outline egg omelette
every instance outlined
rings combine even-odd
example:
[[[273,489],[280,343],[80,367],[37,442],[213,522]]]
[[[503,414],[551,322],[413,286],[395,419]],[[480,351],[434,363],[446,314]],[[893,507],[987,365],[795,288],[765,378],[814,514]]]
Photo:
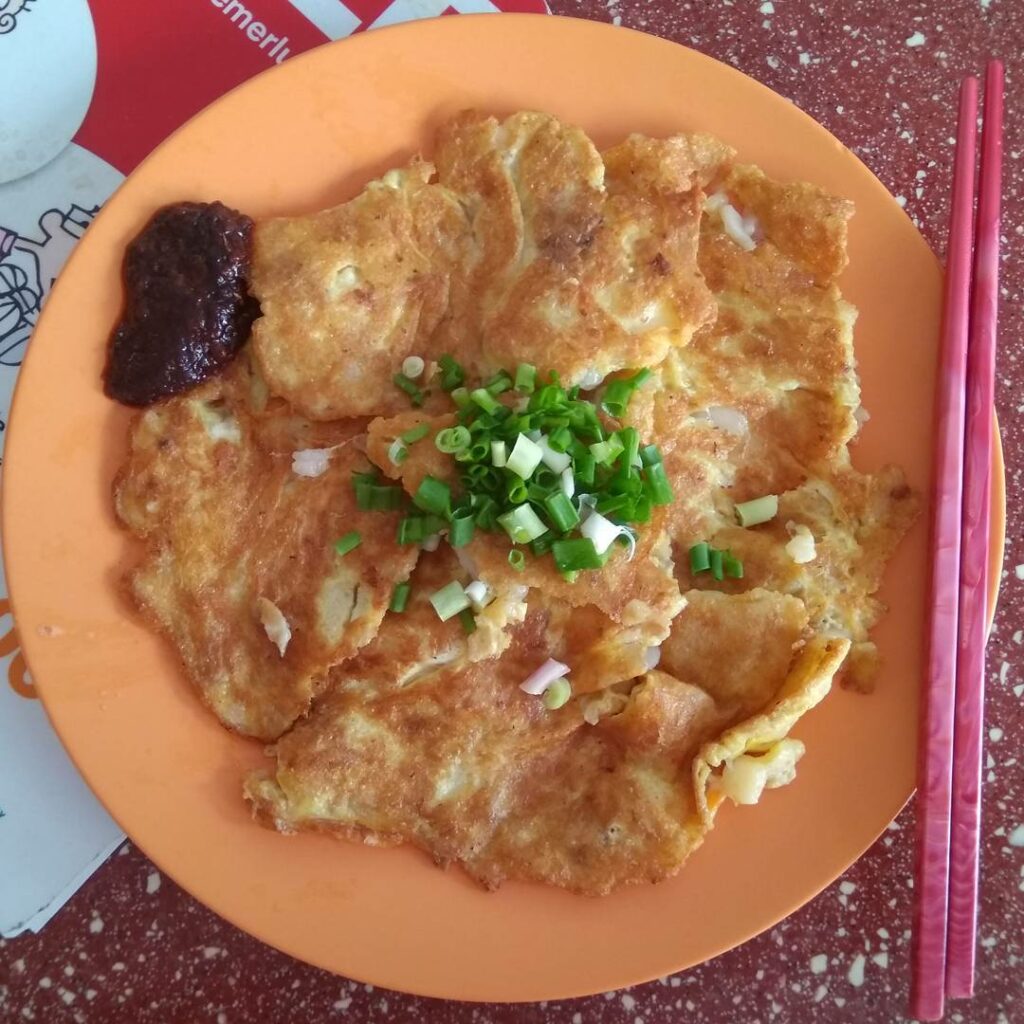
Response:
[[[869,632],[883,610],[876,597],[886,562],[917,514],[917,500],[896,467],[868,476],[852,467],[848,447],[863,420],[853,347],[854,310],[839,294],[851,205],[807,184],[774,182],[711,136],[630,137],[602,155],[582,130],[536,111],[499,119],[467,111],[440,127],[432,156],[390,171],[347,203],[317,214],[256,223],[248,287],[263,311],[241,356],[209,382],[139,413],[115,488],[117,514],[145,550],[127,585],[133,601],[174,646],[199,694],[227,727],[271,743],[272,763],[243,782],[256,819],[282,832],[317,831],[376,845],[413,843],[441,865],[457,864],[490,889],[509,879],[541,882],[592,895],[673,875],[705,837],[725,799],[746,805],[793,779],[803,746],[790,729],[840,678],[869,691],[879,660]],[[539,536],[516,540],[524,521],[456,542],[456,512],[426,501],[470,486],[450,438],[462,428],[527,416],[546,386],[569,409],[591,405],[601,439],[632,438],[635,451],[607,453],[607,481],[664,479],[672,500],[637,498],[628,520],[586,493],[587,446],[555,450],[546,435],[527,439],[545,458],[532,480],[578,451],[542,500],[525,492],[520,504],[550,517],[562,492],[576,521],[547,518],[540,528],[593,543],[599,519],[614,532],[593,569],[566,569]],[[480,455],[480,479],[510,481],[504,447]],[[494,392],[473,423],[455,395]],[[406,521],[424,524],[425,535],[400,544]],[[442,609],[452,592],[461,600],[457,616]],[[516,366],[536,372],[528,389]]]

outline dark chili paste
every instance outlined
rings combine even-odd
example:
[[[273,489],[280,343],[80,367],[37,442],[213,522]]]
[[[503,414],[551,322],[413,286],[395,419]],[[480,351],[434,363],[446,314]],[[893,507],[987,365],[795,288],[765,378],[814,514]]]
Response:
[[[250,218],[219,203],[182,202],[161,208],[127,248],[124,263],[125,307],[112,335],[105,374],[105,391],[111,398],[136,407],[188,390],[224,368],[248,338],[252,321],[260,314],[257,302],[248,295],[246,284],[251,252],[253,222]]]

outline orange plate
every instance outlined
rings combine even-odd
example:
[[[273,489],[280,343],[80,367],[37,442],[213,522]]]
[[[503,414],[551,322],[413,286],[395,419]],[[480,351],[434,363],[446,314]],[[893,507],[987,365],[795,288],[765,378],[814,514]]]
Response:
[[[876,634],[886,660],[877,693],[869,699],[838,691],[797,730],[809,749],[794,785],[768,795],[758,808],[724,810],[710,838],[675,880],[594,900],[518,883],[488,895],[455,870],[443,873],[412,849],[380,850],[309,836],[286,838],[254,826],[240,797],[240,776],[262,759],[259,745],[226,734],[190,691],[167,647],[127,612],[116,587],[130,548],[112,517],[110,484],[123,452],[128,412],[105,399],[99,386],[107,336],[120,306],[119,267],[125,245],[157,206],[177,199],[220,199],[257,217],[321,209],[351,196],[362,183],[429,144],[432,124],[470,104],[500,114],[537,107],[584,126],[604,145],[634,130],[657,135],[695,129],[716,133],[775,177],[808,179],[856,202],[844,292],[860,309],[857,346],[870,421],[855,449],[859,467],[902,463],[915,487],[927,493],[933,380],[940,305],[940,269],[922,237],[873,175],[826,131],[785,100],[735,71],[695,52],[639,33],[575,20],[510,15],[437,19],[374,32],[314,51],[250,82],[213,105],[155,151],[112,199],[75,252],[46,307],[19,383],[5,473],[4,531],[6,558],[22,640],[49,714],[82,773],[127,833],[172,878],[236,925],[301,959],[374,984],[436,996],[483,1000],[534,1000],[573,996],[639,982],[703,961],[763,930],[821,891],[873,841],[913,791],[927,530],[917,527],[894,559],[884,595],[894,607]],[[1004,534],[997,495],[994,552]]]

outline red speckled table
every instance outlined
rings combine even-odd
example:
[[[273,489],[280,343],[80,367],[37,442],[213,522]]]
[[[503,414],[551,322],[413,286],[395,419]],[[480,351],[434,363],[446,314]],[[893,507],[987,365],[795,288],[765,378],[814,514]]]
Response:
[[[652,1024],[673,1021],[737,1024],[826,1021],[871,1024],[906,1020],[911,902],[913,809],[911,805],[846,876],[778,927],[702,967],[626,991],[563,1003],[506,1006],[447,1003],[373,989],[295,962],[220,921],[159,873],[128,844],[105,865],[41,934],[0,943],[0,1020],[252,1024],[319,1021],[580,1024]],[[957,82],[992,52],[1008,60],[1008,76],[1003,297],[997,398],[1008,465],[1008,551],[1000,605],[990,646],[979,990],[974,1001],[950,1005],[947,1020],[984,1024],[1024,1023],[1024,753],[1024,574],[1020,479],[1024,439],[1024,346],[1021,342],[1024,221],[1024,135],[1017,114],[1024,96],[1015,61],[1024,46],[1024,4],[1017,0],[950,0],[942,5],[861,0],[851,3],[766,0],[673,3],[668,0],[550,0],[556,13],[623,23],[697,48],[743,70],[794,101],[848,144],[897,196],[937,250],[942,250]]]

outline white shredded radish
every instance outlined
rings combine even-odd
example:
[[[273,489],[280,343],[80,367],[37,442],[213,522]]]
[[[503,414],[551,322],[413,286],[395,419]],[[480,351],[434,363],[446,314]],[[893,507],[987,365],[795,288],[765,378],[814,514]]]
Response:
[[[281,657],[283,657],[291,638],[291,632],[289,624],[282,612],[274,603],[263,597],[258,597],[256,604],[256,609],[267,636],[277,648]]]
[[[575,479],[571,467],[566,467],[561,474],[561,489],[567,498],[572,498],[575,493]]]
[[[569,666],[553,659],[548,659],[545,663],[520,684],[520,689],[531,695],[538,696],[543,694],[554,681],[567,675],[570,670]]]
[[[806,525],[790,523],[786,525],[791,535],[791,540],[786,544],[785,549],[795,563],[804,564],[813,561],[816,556],[816,548],[814,536]]]
[[[655,669],[660,662],[661,656],[661,648],[658,644],[657,646],[648,647],[645,653],[645,664],[648,671]]]
[[[704,202],[704,210],[709,213],[717,212],[720,208],[728,202],[728,197],[723,191],[718,191],[708,196],[707,196]]]
[[[465,587],[465,592],[471,603],[474,610],[478,612],[488,605],[494,598],[493,593],[486,583],[480,580],[474,580]]]
[[[595,510],[586,519],[581,526],[581,534],[592,541],[596,550],[599,555],[604,554],[619,536],[627,536],[630,545],[628,559],[632,560],[635,550],[635,538],[631,530],[626,527],[612,522]]]
[[[759,226],[757,219],[751,215],[742,216],[742,224],[745,231],[750,237],[756,240],[756,236]]]
[[[317,477],[323,474],[328,468],[331,449],[305,449],[292,453],[292,470],[297,475],[305,477]]]
[[[861,426],[867,423],[871,419],[870,414],[867,409],[862,406],[858,406],[853,415],[856,422]]]
[[[751,251],[756,248],[756,243],[746,229],[743,218],[735,207],[728,203],[723,205],[719,211],[723,226],[730,238],[745,251]]]
[[[596,368],[588,368],[580,378],[579,385],[582,390],[592,390],[600,385],[603,381],[605,375],[601,373]]]
[[[423,373],[425,369],[425,361],[419,356],[413,355],[405,358],[402,364],[402,373],[407,377],[414,380],[419,378]]]

